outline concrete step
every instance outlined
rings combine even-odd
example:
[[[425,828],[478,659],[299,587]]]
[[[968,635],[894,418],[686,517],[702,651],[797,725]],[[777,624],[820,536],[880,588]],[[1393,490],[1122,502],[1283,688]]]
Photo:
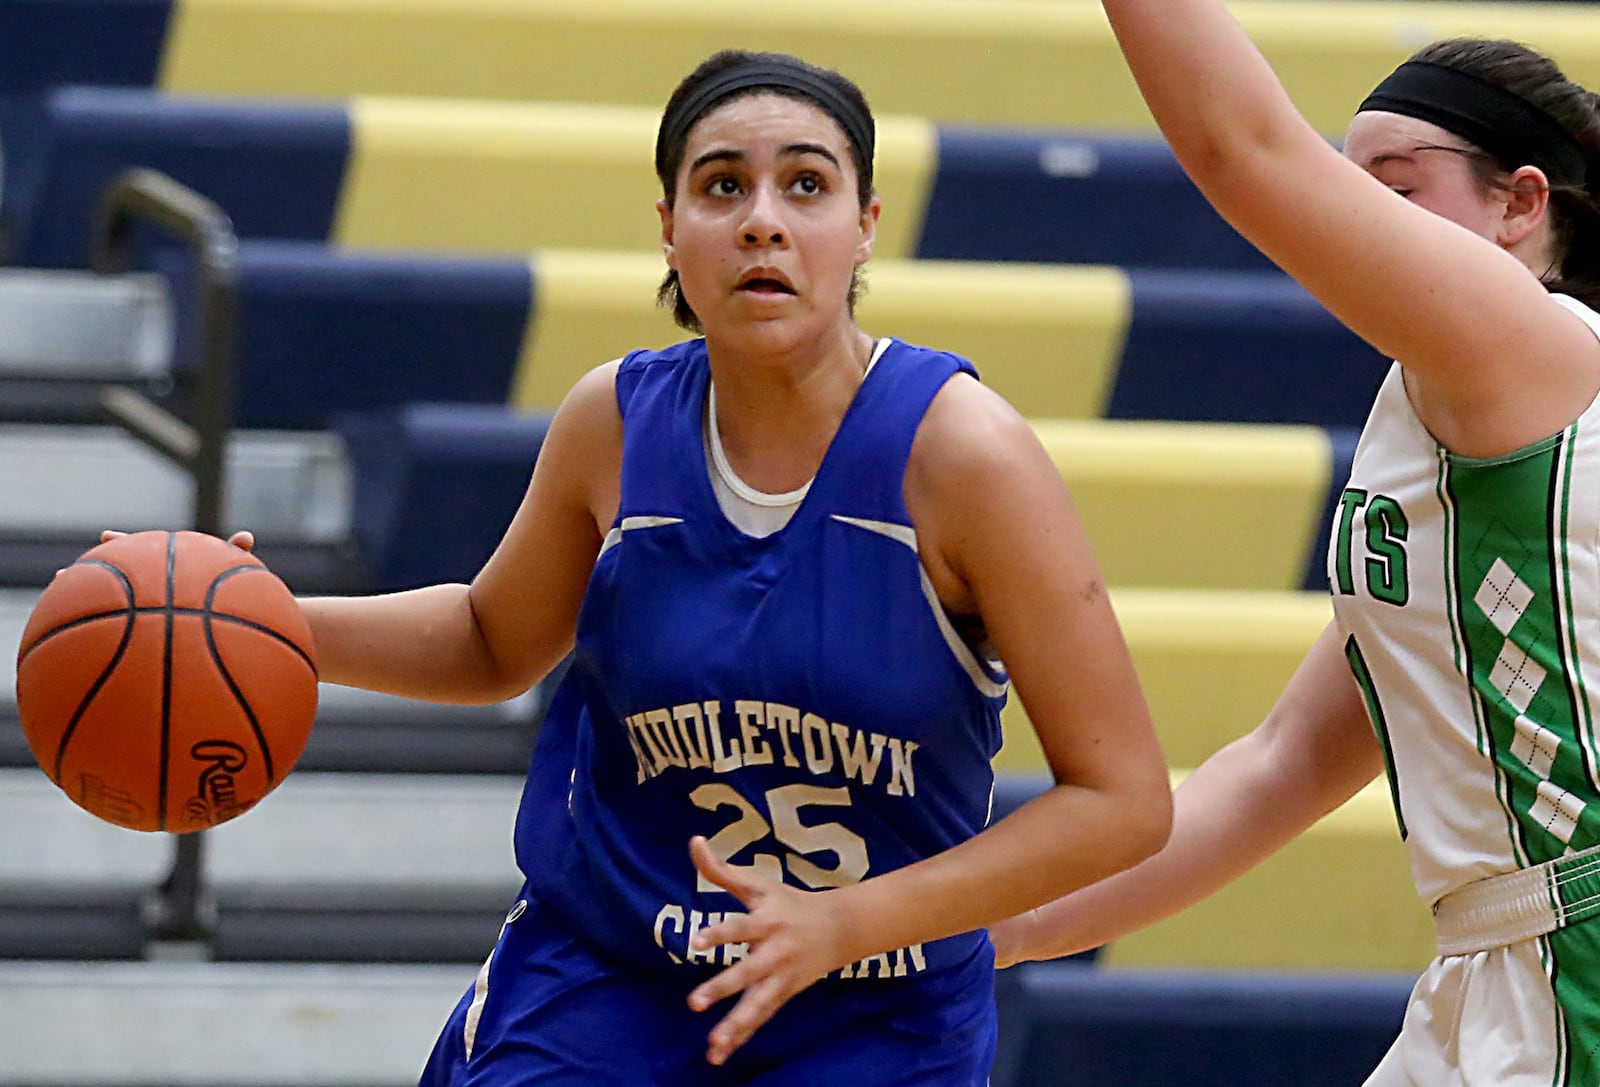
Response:
[[[173,341],[173,314],[164,277],[155,274],[99,275],[87,272],[19,269],[0,269],[0,378],[38,377],[132,381],[157,379],[168,371]]]
[[[0,963],[0,1087],[307,1087],[399,1087],[414,1084],[437,1034],[454,1003],[473,981],[476,965],[313,965],[194,963]]]
[[[509,844],[522,782],[510,776],[295,773],[254,809],[200,838],[202,894],[197,907],[205,938],[173,944],[152,941],[152,925],[160,915],[159,889],[174,862],[176,838],[121,829],[82,812],[37,769],[0,770],[0,960],[138,960],[182,950],[192,957],[228,961],[477,963],[487,954],[522,881]]]
[[[510,848],[510,832],[521,790],[521,779],[502,775],[402,775],[296,772],[251,811],[207,833],[205,850],[208,876],[218,887],[405,888],[422,894],[470,885],[495,889],[509,902],[520,884]],[[36,768],[0,769],[0,887],[30,882],[68,886],[110,882],[133,884],[160,882],[170,858],[171,838],[117,828],[79,809]]]
[[[191,523],[194,484],[186,472],[116,427],[106,426],[0,425],[0,536],[82,534],[86,550],[103,528],[135,529]],[[352,479],[342,440],[330,432],[240,431],[231,438],[226,479],[226,523],[230,528],[250,528],[263,539],[276,538],[304,543],[331,544],[349,539]]]

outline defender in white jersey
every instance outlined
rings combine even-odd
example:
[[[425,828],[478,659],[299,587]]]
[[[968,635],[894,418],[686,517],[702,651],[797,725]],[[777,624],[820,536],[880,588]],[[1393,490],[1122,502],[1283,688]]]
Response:
[[[870,258],[881,204],[872,189],[874,122],[858,87],[840,75],[785,55],[726,52],[712,56],[680,85],[665,109],[656,146],[667,304],[700,338],[663,351],[639,351],[584,376],[556,412],[523,503],[500,546],[473,582],[385,596],[306,601],[324,680],[447,701],[490,701],[523,692],[577,646],[534,755],[515,837],[527,885],[478,981],[449,1020],[424,1076],[428,1086],[771,1087],[827,1082],[982,1087],[996,1039],[992,960],[984,925],[1148,857],[1170,826],[1170,791],[1158,744],[1100,574],[1059,474],[1023,418],[976,380],[964,359],[872,337],[854,321],[857,270]],[[1061,785],[988,826],[998,711],[1010,678]]]
[[[1102,0],[1120,44],[1159,125],[1195,182],[1235,227],[1395,363],[1374,404],[1337,512],[1327,560],[1336,620],[1320,637],[1265,722],[1206,761],[1178,791],[1174,833],[1162,853],[1133,869],[993,929],[1000,963],[1078,951],[1175,912],[1230,881],[1386,771],[1419,893],[1436,913],[1439,957],[1416,985],[1399,1038],[1369,1081],[1370,1087],[1597,1087],[1600,1075],[1600,797],[1600,405],[1600,219],[1595,198],[1600,127],[1593,96],[1528,47],[1494,39],[1435,42],[1401,65],[1360,105],[1340,155],[1297,113],[1274,74],[1219,0]]]

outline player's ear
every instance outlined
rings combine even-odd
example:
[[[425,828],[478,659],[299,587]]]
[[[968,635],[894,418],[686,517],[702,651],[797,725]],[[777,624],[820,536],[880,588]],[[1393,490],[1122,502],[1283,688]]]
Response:
[[[1525,239],[1545,220],[1549,205],[1549,184],[1542,170],[1533,166],[1522,166],[1512,174],[1504,191],[1504,208],[1496,239],[1503,247],[1513,246]]]
[[[876,231],[881,211],[881,199],[874,194],[861,212],[859,227],[861,233],[857,248],[855,262],[858,267],[870,261],[875,244]]]
[[[661,222],[661,245],[669,269],[676,270],[673,240],[673,209],[667,200],[661,199],[656,202],[656,209]]]

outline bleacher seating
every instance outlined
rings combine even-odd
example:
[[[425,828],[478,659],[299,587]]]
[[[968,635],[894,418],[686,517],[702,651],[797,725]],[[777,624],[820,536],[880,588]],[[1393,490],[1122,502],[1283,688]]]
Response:
[[[1052,419],[1035,421],[1035,431],[1068,482],[1110,584],[1127,587],[1253,590],[1321,589],[1327,585],[1323,555],[1330,512],[1350,467],[1355,431],[1306,427]],[[492,405],[415,403],[350,413],[335,420],[353,469],[354,489],[352,525],[374,570],[375,583],[390,588],[468,577],[489,554],[523,493],[549,418],[543,413],[509,412]],[[412,530],[434,519],[459,526],[446,538],[417,538]],[[462,488],[462,475],[471,475],[473,486]]]
[[[173,96],[143,89],[72,86],[26,99],[0,131],[16,156],[6,179],[3,210],[10,260],[36,267],[77,266],[85,259],[98,195],[119,172],[135,164],[158,169],[227,208],[242,236],[406,249],[511,253],[540,248],[650,250],[658,240],[654,178],[646,168],[659,114],[656,107],[358,97],[335,103]],[[1212,211],[1158,140],[1056,129],[974,129],[941,125],[921,116],[880,116],[876,185],[887,206],[875,255],[881,258],[1029,261],[1172,268],[1265,269],[1271,266]]]
[[[885,259],[872,264],[858,312],[864,325],[974,358],[985,381],[1030,417],[1298,423],[1330,428],[1358,428],[1384,369],[1376,354],[1281,274],[1253,272],[1128,272],[1109,266],[1002,264]],[[511,404],[524,410],[549,411],[586,370],[639,346],[664,346],[685,336],[653,302],[661,260],[648,252],[543,250],[519,259],[420,256],[301,243],[246,241],[239,248],[238,362],[242,426],[323,426],[335,412],[419,399]],[[328,373],[328,357],[348,360],[338,372]],[[1186,393],[1152,391],[1152,385],[1182,388]],[[1272,365],[1294,357],[1295,367]]]
[[[209,1087],[247,1083],[255,1087],[401,1087],[414,1082],[442,1018],[471,981],[476,969],[459,964],[225,963],[156,960],[148,962],[0,962],[0,1082],[38,1087]]]
[[[1056,964],[1026,964],[1003,975],[996,991],[1006,1022],[992,1082],[1021,1087],[1044,1087],[1067,1082],[1125,1087],[1171,1087],[1175,1084],[1225,1084],[1229,1087],[1280,1087],[1286,1083],[1357,1087],[1377,1063],[1398,1031],[1410,985],[1406,978],[1334,974],[1300,976],[1244,971],[1210,974],[1062,969]]]
[[[875,0],[868,9],[853,0],[813,0],[801,14],[782,9],[754,12],[732,0],[660,0],[648,3],[547,0],[511,6],[497,0],[460,0],[448,5],[350,3],[346,0],[308,0],[289,6],[267,0],[14,0],[1,9],[0,38],[20,45],[0,84],[0,91],[23,92],[69,82],[154,86],[169,92],[338,98],[359,94],[660,104],[681,75],[712,51],[729,46],[730,27],[738,27],[739,46],[791,51],[853,75],[880,112],[932,115],[953,122],[1050,125],[1149,132],[1151,120],[1094,4],[1029,0]],[[1372,84],[1415,46],[1433,38],[1498,31],[1555,48],[1573,77],[1589,85],[1600,84],[1600,37],[1583,6],[1358,0],[1237,0],[1230,7],[1281,74],[1300,108],[1325,132],[1336,135]]]
[[[292,380],[306,351],[335,354],[417,379],[439,372],[440,361],[474,357],[475,367],[448,376],[461,400],[504,400],[501,384],[533,316],[542,322],[515,397],[523,406],[549,407],[587,366],[633,345],[665,342],[676,333],[653,312],[647,288],[660,274],[649,174],[633,167],[648,153],[655,111],[601,106],[360,100],[345,106],[177,99],[144,91],[66,87],[10,127],[11,162],[0,208],[14,261],[37,267],[78,265],[87,251],[99,193],[121,170],[157,167],[226,208],[246,242],[240,253],[243,425],[292,425],[280,415],[252,413],[306,398],[292,389],[263,390],[251,383]],[[878,184],[889,206],[862,316],[880,320],[904,338],[946,346],[979,359],[988,380],[1032,416],[1243,420],[1357,426],[1381,373],[1375,355],[1306,294],[1274,272],[1214,214],[1180,172],[1164,144],[1070,133],[937,132],[930,121],[884,118]],[[528,282],[528,270],[506,254],[547,250],[534,258],[534,279],[550,281],[549,299],[607,312],[532,313],[545,284]],[[365,369],[348,370],[344,388],[370,391],[374,383]],[[397,386],[391,395],[449,399],[441,389]],[[263,241],[337,242],[342,248],[278,246]],[[1264,359],[1295,357],[1291,368],[1261,365]],[[317,367],[317,397],[325,396],[326,368]],[[415,255],[425,251],[448,253],[456,264]],[[989,261],[1025,262],[1000,272]],[[573,343],[560,322],[578,322]]]
[[[1296,286],[1268,273],[1124,273],[1114,268],[886,260],[874,266],[860,313],[867,324],[976,358],[986,381],[1047,429],[1103,547],[1112,579],[1127,584],[1284,588],[1321,586],[1320,540],[1354,443],[1354,396],[1322,396],[1307,375],[1318,370],[1353,390],[1382,374],[1370,350],[1343,331]],[[354,487],[373,495],[384,470],[366,456],[351,479],[341,473],[357,430],[347,428],[344,447],[305,438],[350,416],[422,402],[456,402],[487,448],[490,435],[526,428],[525,412],[548,413],[581,372],[634,346],[669,343],[682,335],[650,299],[659,264],[649,254],[545,252],[520,260],[344,251],[311,242],[246,241],[235,251],[236,319],[232,335],[240,456],[253,463],[271,457],[287,480],[317,473],[335,501],[298,508],[257,500],[245,521],[267,537],[288,535],[327,542],[354,530],[376,562],[419,521],[352,524],[336,497]],[[1143,390],[1168,383],[1188,389],[1187,415],[1174,408],[1166,418],[1250,420],[1233,377],[1254,362],[1258,410],[1287,420],[1293,400],[1315,427],[1264,429],[1138,424],[1158,415],[1115,406],[1150,398]],[[104,492],[96,503],[80,491],[74,518],[60,525],[73,540],[93,531],[96,516],[128,525],[157,482],[130,488],[98,473],[95,446],[76,443],[55,453],[62,467],[79,462],[87,486]],[[477,539],[501,532],[521,489],[506,475],[454,493],[480,503],[463,531]],[[196,302],[193,281],[177,264],[164,297],[182,331]],[[156,377],[194,366],[192,336],[179,335],[150,369]],[[537,444],[523,450],[485,448],[513,475],[525,471]],[[182,478],[152,463],[161,490],[181,505]],[[1180,486],[1184,509],[1171,505],[1172,480],[1201,480],[1207,471],[1219,472],[1202,487]],[[239,475],[241,494],[271,490],[260,470]],[[34,429],[12,440],[44,456],[46,435]],[[18,501],[13,508],[27,520],[60,505]],[[1282,349],[1302,360],[1296,371],[1269,365]],[[10,486],[56,487],[41,476],[19,476]],[[1121,424],[1086,425],[1101,415],[1130,418]],[[1194,303],[1197,292],[1219,301],[1213,310]],[[448,575],[464,578],[472,569],[452,562]],[[1219,499],[1229,506],[1227,522],[1215,518]],[[1150,496],[1147,506],[1127,505],[1138,492]],[[1167,547],[1174,525],[1186,544]],[[1271,510],[1263,531],[1256,511]]]
[[[735,44],[795,51],[859,78],[879,113],[882,229],[859,312],[864,328],[965,353],[1030,420],[1067,481],[1095,545],[1176,777],[1257,722],[1331,612],[1322,588],[1327,520],[1384,363],[1210,213],[1154,134],[1095,3],[1082,0],[819,0],[796,13],[713,0],[458,0],[445,6],[365,0],[10,0],[0,18],[0,323],[34,331],[34,368],[180,383],[196,364],[196,286],[187,263],[158,248],[70,338],[49,335],[50,291],[24,299],[3,272],[69,277],[85,268],[103,187],[128,166],[159,168],[216,202],[234,221],[236,400],[227,523],[259,529],[262,556],[303,592],[367,590],[470,577],[512,516],[556,400],[582,371],[625,350],[681,337],[652,302],[661,267],[649,150],[660,105],[678,78],[713,48]],[[509,820],[546,691],[494,708],[442,708],[330,689],[301,769],[256,811],[205,836],[204,946],[151,943],[151,891],[167,874],[167,841],[113,830],[76,811],[31,766],[10,704],[0,697],[0,1087],[405,1083],[515,893]],[[1357,1084],[1395,1031],[1409,978],[1431,953],[1431,920],[1412,894],[1385,789],[1375,785],[1223,894],[1079,962],[1034,964],[1000,979],[1004,1031],[995,1087],[1050,1083]],[[10,399],[0,411],[0,630],[18,631],[36,587],[110,516],[127,528],[184,519],[187,478],[119,434]],[[1230,2],[1320,129],[1336,139],[1353,103],[1416,43],[1455,33],[1499,32],[1552,46],[1574,76],[1600,85],[1600,30],[1580,7],[1321,0]],[[1024,708],[1012,700],[998,766],[997,815],[1045,786]],[[75,1017],[103,1025],[66,1063],[41,1054],[35,1042]],[[190,954],[213,962],[141,961]]]

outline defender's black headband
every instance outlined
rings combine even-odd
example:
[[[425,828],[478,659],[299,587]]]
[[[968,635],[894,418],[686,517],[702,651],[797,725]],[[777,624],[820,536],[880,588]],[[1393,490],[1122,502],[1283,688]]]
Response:
[[[1384,111],[1413,117],[1438,126],[1465,139],[1510,168],[1531,164],[1543,170],[1552,185],[1583,185],[1587,174],[1587,155],[1572,135],[1549,115],[1515,93],[1453,68],[1428,62],[1408,61],[1395,70],[1363,101],[1357,112]]]
[[[666,174],[666,150],[682,143],[693,125],[722,100],[737,93],[757,88],[778,88],[799,93],[834,118],[861,156],[864,170],[870,177],[874,154],[875,128],[872,116],[825,78],[806,69],[758,58],[709,77],[662,119],[658,132],[655,151],[655,163],[658,175]]]

